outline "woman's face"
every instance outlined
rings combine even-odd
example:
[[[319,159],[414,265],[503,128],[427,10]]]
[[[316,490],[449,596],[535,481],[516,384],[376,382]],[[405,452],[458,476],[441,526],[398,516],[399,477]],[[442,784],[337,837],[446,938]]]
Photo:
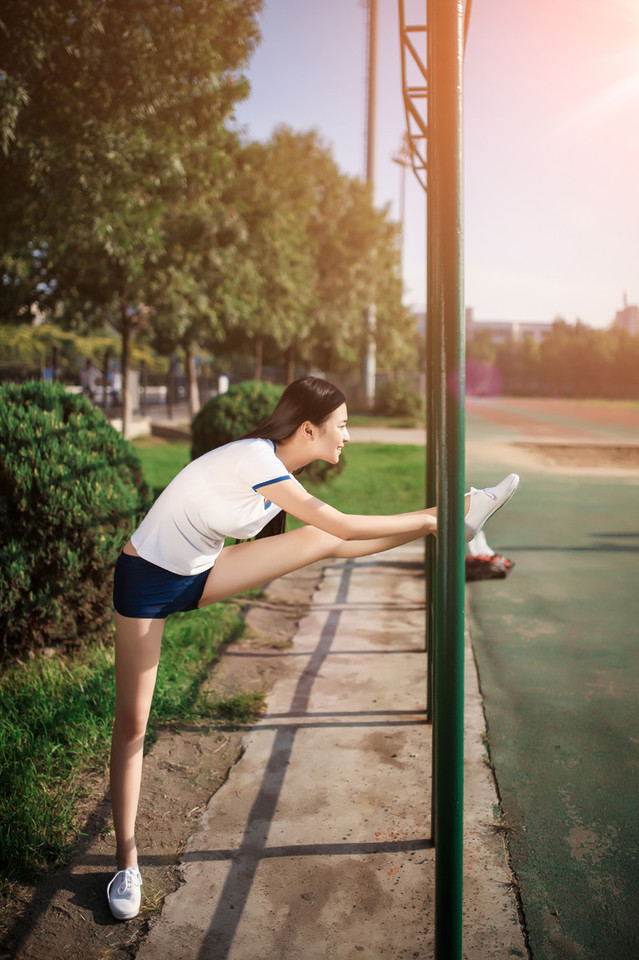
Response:
[[[315,458],[328,461],[330,463],[336,464],[339,460],[343,447],[350,439],[347,427],[347,409],[346,404],[342,404],[328,416],[320,426],[317,439]]]

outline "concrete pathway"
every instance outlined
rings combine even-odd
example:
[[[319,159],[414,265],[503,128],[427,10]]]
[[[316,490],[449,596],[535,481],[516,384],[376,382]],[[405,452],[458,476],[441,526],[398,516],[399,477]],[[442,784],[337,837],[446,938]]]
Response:
[[[182,885],[167,900],[138,956],[142,960],[348,960],[352,958],[433,958],[434,852],[430,840],[431,727],[425,722],[425,687],[423,546],[415,544],[359,561],[328,565],[308,616],[302,621],[290,655],[297,667],[271,691],[265,718],[246,734],[246,752],[209,805],[182,858]],[[495,827],[496,795],[483,750],[483,717],[473,659],[467,652],[466,835],[464,956],[471,960],[526,956],[500,833]]]

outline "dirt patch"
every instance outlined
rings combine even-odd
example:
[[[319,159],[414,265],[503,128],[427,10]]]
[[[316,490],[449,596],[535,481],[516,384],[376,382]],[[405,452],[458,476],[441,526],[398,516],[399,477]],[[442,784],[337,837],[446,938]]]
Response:
[[[639,431],[639,402],[627,402],[579,400],[548,398],[517,398],[513,403],[525,413],[540,414],[550,417],[565,416],[585,421],[586,425],[594,423],[613,427],[628,428]]]
[[[557,399],[509,398],[480,398],[468,397],[467,410],[482,418],[486,422],[515,432],[520,440],[532,443],[566,444],[577,443],[583,446],[598,447],[601,443],[622,448],[633,445],[634,439],[639,431],[639,403]]]
[[[177,861],[209,800],[225,781],[233,765],[241,758],[246,730],[233,729],[218,723],[203,723],[184,729],[164,729],[145,760],[137,833],[144,884],[144,903],[140,917],[123,924],[111,918],[106,899],[106,886],[113,873],[114,841],[106,781],[94,784],[94,801],[83,829],[88,842],[69,865],[46,877],[36,888],[24,889],[20,903],[13,905],[14,920],[0,943],[0,960],[124,960],[135,956],[147,933],[149,920],[161,907],[164,899],[179,883]],[[288,653],[300,619],[304,616],[323,572],[319,563],[274,582],[266,589],[264,598],[244,608],[246,628],[243,640],[226,648],[221,660],[213,669],[204,687],[219,696],[246,690],[268,690],[291,669]]]
[[[495,405],[484,402],[480,407],[476,404],[471,407],[470,403],[468,408],[480,413],[483,419],[496,425],[517,431],[521,434],[532,437],[556,437],[560,439],[578,438],[585,441],[593,439],[593,434],[591,430],[573,425],[564,425],[547,419],[539,420],[529,415],[524,410]]]
[[[546,463],[562,467],[603,468],[610,467],[632,470],[639,468],[639,444],[635,445],[587,444],[576,443],[570,444],[550,443],[514,442],[514,446],[542,459]]]
[[[625,401],[609,401],[577,400],[554,398],[503,397],[495,398],[481,398],[468,396],[466,400],[467,409],[500,423],[521,427],[532,425],[536,422],[539,428],[555,427],[558,421],[567,419],[573,422],[564,424],[569,429],[580,428],[589,431],[593,425],[602,425],[613,429],[628,430],[639,430],[639,402]]]

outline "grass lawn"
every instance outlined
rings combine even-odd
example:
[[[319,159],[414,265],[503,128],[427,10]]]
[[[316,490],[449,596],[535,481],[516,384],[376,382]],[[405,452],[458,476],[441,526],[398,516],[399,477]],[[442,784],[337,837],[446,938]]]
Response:
[[[114,704],[113,647],[111,643],[89,643],[76,655],[59,654],[48,659],[41,657],[9,666],[0,680],[0,751],[3,760],[0,775],[0,898],[10,890],[12,882],[33,882],[41,870],[64,860],[74,849],[79,804],[102,782],[107,769]],[[204,714],[198,700],[200,687],[210,665],[218,656],[225,643],[241,634],[242,624],[236,604],[229,603],[169,618],[165,631],[158,678],[147,737],[150,744],[161,724],[191,720]]]
[[[152,489],[163,488],[191,459],[189,441],[169,441],[154,437],[146,437],[133,441],[133,446],[142,463],[146,480]]]
[[[59,654],[7,665],[0,679],[0,750],[3,760],[0,776],[0,900],[10,894],[14,884],[33,882],[42,870],[68,859],[77,840],[77,817],[79,803],[94,791],[106,771],[113,714],[114,687],[112,643],[87,643],[82,651],[73,655]],[[189,722],[204,714],[199,695],[201,683],[226,642],[240,635],[242,624],[236,603],[226,602],[203,610],[171,616],[167,623],[148,736],[151,742],[160,725],[170,722]],[[424,498],[424,447],[376,444],[354,444],[346,450],[344,470],[323,484],[308,484],[308,490],[345,512],[370,513],[402,512],[421,508]],[[191,459],[189,442],[144,439],[132,444],[141,459],[148,483],[160,489]],[[235,706],[221,702],[208,708],[226,717]]]
[[[329,473],[330,480],[322,484],[306,483],[303,473],[299,481],[317,497],[328,502],[337,509],[347,513],[376,514],[400,513],[418,509],[424,506],[425,488],[425,455],[423,446],[374,443],[358,443],[347,446],[343,455],[344,465],[342,472],[333,476]]]

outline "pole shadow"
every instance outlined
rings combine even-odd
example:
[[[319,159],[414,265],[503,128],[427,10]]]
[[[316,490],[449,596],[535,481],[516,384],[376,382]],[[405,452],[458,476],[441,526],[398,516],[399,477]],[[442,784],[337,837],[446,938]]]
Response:
[[[244,913],[260,862],[267,859],[306,856],[344,856],[369,853],[382,853],[428,849],[433,845],[429,839],[394,842],[354,843],[266,846],[298,730],[306,728],[306,724],[271,724],[276,734],[258,794],[249,815],[240,845],[236,850],[198,851],[185,855],[184,860],[229,860],[230,867],[209,926],[199,950],[198,960],[227,960]],[[298,680],[288,712],[275,715],[269,719],[310,718],[323,716],[308,711],[314,683],[330,651],[347,601],[354,563],[349,559],[343,567],[339,586],[333,608],[329,611],[316,647]],[[394,721],[400,723],[426,722],[416,709],[413,721]]]

